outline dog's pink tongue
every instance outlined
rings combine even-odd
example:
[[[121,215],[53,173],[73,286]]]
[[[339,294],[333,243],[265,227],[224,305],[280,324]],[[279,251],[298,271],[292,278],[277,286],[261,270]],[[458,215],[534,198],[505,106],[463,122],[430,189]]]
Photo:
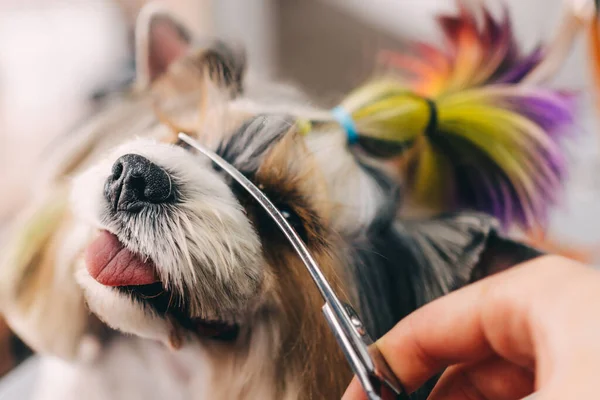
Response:
[[[145,262],[137,255],[131,252],[120,243],[116,236],[104,230],[97,239],[90,244],[86,251],[85,260],[88,272],[95,280],[104,285],[113,287],[118,286],[138,286],[151,284],[159,281],[155,266],[151,261]]]

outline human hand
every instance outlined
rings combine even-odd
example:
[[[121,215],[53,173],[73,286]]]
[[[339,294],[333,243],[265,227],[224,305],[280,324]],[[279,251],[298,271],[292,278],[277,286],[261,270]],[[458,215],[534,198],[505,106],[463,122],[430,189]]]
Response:
[[[546,256],[485,279],[432,302],[404,319],[378,341],[377,345],[393,371],[411,393],[433,376],[446,369],[428,400],[450,400],[469,399],[506,400],[519,399],[537,391],[536,400],[575,399],[590,399],[598,397],[597,381],[600,368],[600,272],[578,263],[554,256]],[[366,398],[358,381],[354,379],[343,398],[345,400],[362,400]]]

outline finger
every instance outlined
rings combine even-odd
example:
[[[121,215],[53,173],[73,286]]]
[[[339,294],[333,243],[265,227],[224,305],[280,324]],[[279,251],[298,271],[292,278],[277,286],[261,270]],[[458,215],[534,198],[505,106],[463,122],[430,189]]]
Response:
[[[493,353],[480,324],[480,300],[484,293],[485,287],[478,284],[447,296],[439,301],[433,302],[404,319],[378,341],[377,345],[392,370],[401,381],[406,389],[411,392],[419,387],[429,379],[449,365],[460,363],[477,361],[488,357]]]
[[[476,362],[486,359],[494,353],[523,366],[533,365],[534,351],[531,334],[530,318],[532,304],[543,302],[557,290],[539,289],[542,284],[561,287],[567,277],[576,272],[577,264],[555,258],[543,257],[481,281],[450,294],[429,304],[407,317],[376,343],[393,371],[408,390],[412,391],[421,386],[428,379],[449,365]],[[538,278],[543,275],[544,281]]]
[[[356,377],[354,377],[343,396],[341,400],[367,400],[367,397],[360,383]]]
[[[534,392],[534,374],[529,370],[497,357],[492,358],[475,364],[466,365],[464,364],[450,367],[445,371],[432,392],[428,400],[513,400],[522,398]]]

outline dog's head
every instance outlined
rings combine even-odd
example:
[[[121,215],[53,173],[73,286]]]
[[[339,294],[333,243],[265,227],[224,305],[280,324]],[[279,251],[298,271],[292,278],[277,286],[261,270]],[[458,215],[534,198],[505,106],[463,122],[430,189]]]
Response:
[[[291,255],[289,247],[264,212],[229,178],[206,159],[184,146],[137,139],[118,148],[104,160],[78,176],[73,184],[72,203],[77,215],[99,229],[99,235],[86,250],[85,265],[78,273],[90,308],[111,326],[128,332],[169,342],[173,340],[173,325],[195,330],[231,328],[248,320],[263,306],[275,300],[276,295],[270,292],[285,279],[278,275],[288,269],[277,264]],[[287,118],[259,116],[251,119],[219,144],[216,150],[266,191],[317,254],[326,249],[328,241],[326,208],[322,190],[318,190],[321,179],[297,132]]]

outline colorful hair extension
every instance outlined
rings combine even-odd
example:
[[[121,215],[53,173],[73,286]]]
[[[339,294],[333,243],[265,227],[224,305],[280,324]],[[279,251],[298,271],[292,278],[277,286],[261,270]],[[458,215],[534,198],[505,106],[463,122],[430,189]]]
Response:
[[[459,1],[459,15],[442,17],[438,20],[448,42],[448,49],[444,51],[423,43],[414,44],[412,55],[387,53],[385,61],[396,69],[396,76],[372,81],[350,93],[336,109],[335,118],[344,129],[348,123],[340,120],[340,108],[349,116],[357,135],[356,143],[369,153],[378,157],[410,157],[405,170],[410,195],[417,203],[437,210],[470,209],[484,211],[496,216],[507,226],[515,223],[526,228],[545,224],[549,208],[556,202],[565,173],[566,160],[560,145],[569,125],[573,122],[573,95],[562,92],[518,84],[544,57],[539,48],[524,57],[520,54],[506,12],[499,23],[487,10],[482,9],[483,22],[479,28],[473,13]]]

